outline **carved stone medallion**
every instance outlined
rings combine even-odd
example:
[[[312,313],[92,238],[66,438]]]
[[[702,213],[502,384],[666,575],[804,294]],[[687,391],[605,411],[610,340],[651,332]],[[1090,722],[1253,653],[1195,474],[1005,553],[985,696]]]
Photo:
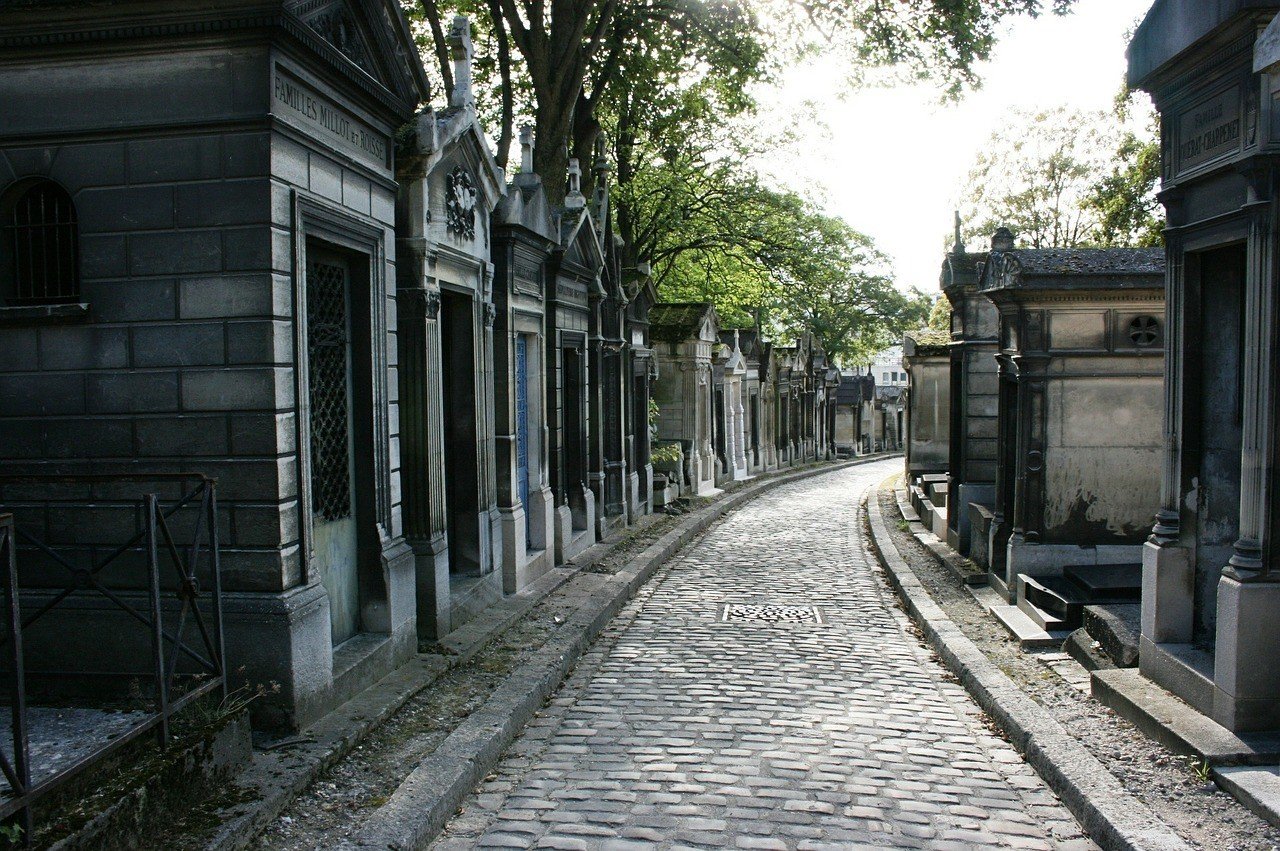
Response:
[[[474,180],[468,172],[461,167],[456,167],[446,179],[446,223],[448,231],[457,236],[467,239],[475,239],[476,221],[477,192]]]

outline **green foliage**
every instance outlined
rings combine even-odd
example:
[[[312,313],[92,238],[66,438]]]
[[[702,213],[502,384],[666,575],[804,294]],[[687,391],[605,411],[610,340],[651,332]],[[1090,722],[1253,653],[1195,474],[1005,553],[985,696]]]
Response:
[[[850,60],[851,76],[856,82],[865,79],[870,72],[889,70],[892,76],[917,80],[928,79],[938,82],[950,97],[979,84],[975,66],[990,57],[1001,22],[1014,15],[1036,16],[1046,11],[1066,13],[1075,0],[856,0],[794,0],[781,6],[781,20],[791,37],[812,49],[840,49]]]
[[[1093,211],[1085,205],[1091,176],[1104,166],[1110,145],[1105,114],[1057,108],[1035,112],[1016,111],[1004,127],[994,132],[969,175],[961,206],[968,244],[985,245],[996,228],[1003,226],[1011,229],[1025,248],[1064,248],[1096,244],[1097,221]]]
[[[416,0],[411,9],[425,54],[435,57],[434,74],[446,89],[451,73],[443,34],[450,16],[458,11],[473,18],[478,108],[504,149],[511,141],[513,124],[533,119],[537,132],[536,166],[552,199],[562,197],[565,161],[573,154],[586,165],[594,159],[596,139],[605,139],[615,167],[612,199],[626,267],[650,263],[663,299],[712,301],[726,327],[758,325],[783,339],[811,331],[834,361],[862,360],[926,319],[931,305],[925,295],[895,290],[885,259],[869,239],[798,195],[766,186],[748,164],[755,154],[785,139],[756,140],[742,129],[755,107],[750,92],[796,55],[815,49],[844,50],[858,68],[898,67],[911,77],[936,79],[951,94],[976,83],[974,66],[990,54],[999,22],[1008,16],[1066,10],[1074,0],[803,0],[774,5],[764,15],[744,0],[590,0],[568,5],[542,0]],[[591,193],[592,174],[584,168],[584,191]]]
[[[1114,115],[1057,108],[1035,112],[1020,112],[1002,129],[994,133],[969,175],[961,204],[967,243],[984,247],[997,226],[1010,227],[1023,247],[1040,248],[1155,246],[1161,244],[1162,222],[1155,193],[1160,167],[1158,131],[1151,116],[1139,126],[1128,120],[1128,103]]]
[[[934,330],[950,332],[951,328],[951,304],[945,296],[939,295],[935,299],[926,323],[927,327]]]
[[[1092,184],[1084,202],[1097,216],[1099,241],[1104,245],[1122,245],[1142,247],[1157,247],[1163,244],[1163,215],[1156,193],[1161,174],[1158,115],[1148,103],[1144,122],[1136,128],[1127,127],[1120,134],[1108,170]],[[1126,91],[1117,99],[1116,117],[1120,122],[1129,119],[1136,106],[1133,96]]]
[[[668,467],[680,463],[683,454],[680,444],[676,442],[663,442],[654,444],[651,450],[650,457],[651,463]]]

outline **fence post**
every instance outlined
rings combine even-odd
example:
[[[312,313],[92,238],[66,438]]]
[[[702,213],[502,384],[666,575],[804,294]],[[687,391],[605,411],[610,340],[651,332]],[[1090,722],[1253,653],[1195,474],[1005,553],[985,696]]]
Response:
[[[153,659],[156,688],[157,711],[160,717],[158,728],[161,749],[166,748],[169,741],[169,716],[168,693],[165,674],[158,549],[157,532],[158,498],[156,494],[147,494],[145,498],[146,510],[146,536],[152,628]]]

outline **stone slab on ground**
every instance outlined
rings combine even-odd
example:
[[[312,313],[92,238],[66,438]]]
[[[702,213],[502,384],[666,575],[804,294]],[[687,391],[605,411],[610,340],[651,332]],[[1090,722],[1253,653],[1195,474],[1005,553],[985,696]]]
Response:
[[[1100,644],[1102,649],[1117,667],[1126,668],[1137,666],[1141,611],[1141,605],[1137,603],[1111,603],[1084,606],[1083,625],[1090,636]]]
[[[1255,813],[1274,825],[1280,826],[1280,768],[1276,767],[1233,766],[1213,769],[1212,776],[1216,782]]]
[[[1078,819],[1094,840],[1107,849],[1180,851],[1191,847],[1130,793],[1042,707],[1029,697],[972,642],[933,600],[895,547],[876,498],[867,500],[873,542],[896,590],[933,647],[975,698]]]
[[[1174,752],[1196,756],[1214,766],[1267,764],[1280,760],[1280,735],[1274,733],[1238,735],[1219,725],[1139,673],[1136,669],[1095,670],[1092,675],[1092,692],[1095,697],[1129,720],[1149,737],[1161,743]]]
[[[1025,648],[1060,648],[1070,633],[1069,631],[1047,631],[1017,606],[1010,604],[995,590],[987,586],[972,588],[975,599],[992,613],[1002,626]]]
[[[1117,666],[1103,653],[1097,643],[1084,628],[1073,630],[1063,645],[1063,650],[1076,661],[1086,674],[1096,670],[1111,669]],[[1092,684],[1087,684],[1090,691]]]

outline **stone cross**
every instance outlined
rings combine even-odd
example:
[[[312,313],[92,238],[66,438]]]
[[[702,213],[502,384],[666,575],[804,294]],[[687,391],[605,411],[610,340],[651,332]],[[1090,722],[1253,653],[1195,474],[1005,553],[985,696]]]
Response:
[[[587,201],[581,192],[581,170],[578,158],[570,158],[568,165],[568,186],[565,201],[565,207],[569,209],[581,209],[585,207]]]
[[[525,124],[520,127],[519,134],[519,141],[521,149],[521,173],[532,174],[534,170],[533,160],[534,156],[534,129],[532,125]]]
[[[453,65],[454,86],[450,94],[450,106],[457,108],[473,108],[475,104],[472,82],[472,68],[473,50],[470,34],[470,23],[468,18],[458,14],[453,20],[448,36]]]

